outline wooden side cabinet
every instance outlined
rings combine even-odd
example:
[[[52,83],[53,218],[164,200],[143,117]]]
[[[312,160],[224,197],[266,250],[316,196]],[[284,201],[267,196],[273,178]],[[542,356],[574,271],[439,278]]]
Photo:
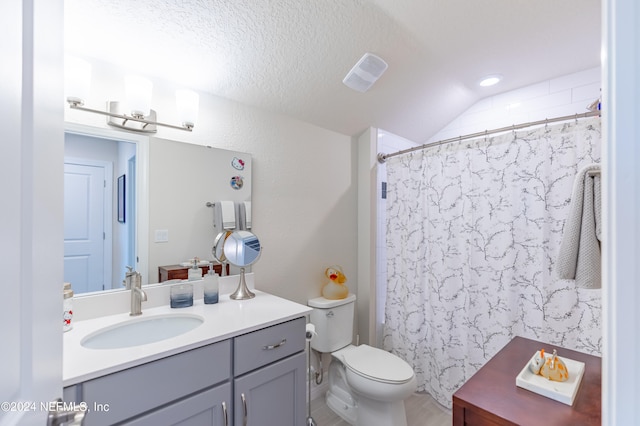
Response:
[[[573,425],[589,426],[601,425],[601,358],[516,336],[459,389],[453,396],[453,426],[471,425],[475,426],[526,425],[562,426]],[[550,353],[557,348],[559,356],[585,363],[585,371],[573,407],[516,386],[516,377],[535,352],[543,348]]]
[[[175,279],[188,279],[188,268],[180,265],[168,265],[164,266],[158,266],[159,274],[159,283],[170,280]],[[222,275],[222,265],[218,264],[214,264],[213,267],[215,272],[220,276]],[[209,270],[209,265],[200,266],[203,276],[207,274]],[[230,274],[229,273],[229,266],[227,263],[226,268],[226,275]]]

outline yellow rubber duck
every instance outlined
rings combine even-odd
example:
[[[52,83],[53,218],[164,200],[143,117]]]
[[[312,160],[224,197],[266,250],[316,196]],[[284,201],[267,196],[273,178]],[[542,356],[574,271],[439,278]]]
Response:
[[[347,286],[343,284],[347,281],[347,279],[340,266],[335,265],[325,269],[325,276],[330,279],[322,288],[322,296],[328,299],[336,300],[346,298],[349,292]]]

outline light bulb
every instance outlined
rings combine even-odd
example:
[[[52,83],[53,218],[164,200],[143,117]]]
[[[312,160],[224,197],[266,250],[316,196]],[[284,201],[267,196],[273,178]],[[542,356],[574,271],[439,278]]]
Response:
[[[152,91],[153,86],[152,82],[147,79],[138,76],[128,75],[125,79],[126,110],[131,111],[132,116],[141,118],[150,114]]]
[[[198,115],[199,105],[199,96],[196,92],[189,90],[176,90],[176,101],[179,118],[184,126],[188,128],[193,128]]]
[[[83,105],[85,100],[88,98],[90,92],[91,76],[91,64],[84,60],[76,57],[68,56],[65,59],[65,65],[64,69],[65,77],[65,90],[67,94],[67,102]]]

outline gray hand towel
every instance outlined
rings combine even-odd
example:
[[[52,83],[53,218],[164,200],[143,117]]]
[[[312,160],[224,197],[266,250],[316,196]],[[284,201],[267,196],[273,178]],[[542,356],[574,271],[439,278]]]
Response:
[[[600,175],[589,176],[588,171],[600,171],[600,164],[592,164],[585,167],[577,174],[572,195],[570,209],[564,228],[564,233],[556,267],[557,276],[562,279],[575,279],[576,287],[596,289],[601,287],[601,262],[600,249],[601,227],[601,210]]]

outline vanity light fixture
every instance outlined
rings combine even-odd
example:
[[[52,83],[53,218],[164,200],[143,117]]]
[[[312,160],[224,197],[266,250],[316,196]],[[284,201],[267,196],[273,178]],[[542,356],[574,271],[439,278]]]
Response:
[[[107,116],[107,124],[130,131],[148,133],[157,133],[157,126],[161,126],[191,132],[198,114],[199,102],[199,97],[197,93],[187,90],[180,90],[176,92],[178,114],[182,121],[181,127],[156,121],[156,111],[150,108],[152,92],[152,84],[149,80],[135,76],[125,76],[125,85],[126,101],[122,103],[117,101],[107,101],[107,111],[84,107],[84,101],[88,95],[91,76],[91,67],[87,62],[76,58],[67,58],[67,63],[65,69],[66,77],[67,101],[70,108],[83,111],[90,112]]]

